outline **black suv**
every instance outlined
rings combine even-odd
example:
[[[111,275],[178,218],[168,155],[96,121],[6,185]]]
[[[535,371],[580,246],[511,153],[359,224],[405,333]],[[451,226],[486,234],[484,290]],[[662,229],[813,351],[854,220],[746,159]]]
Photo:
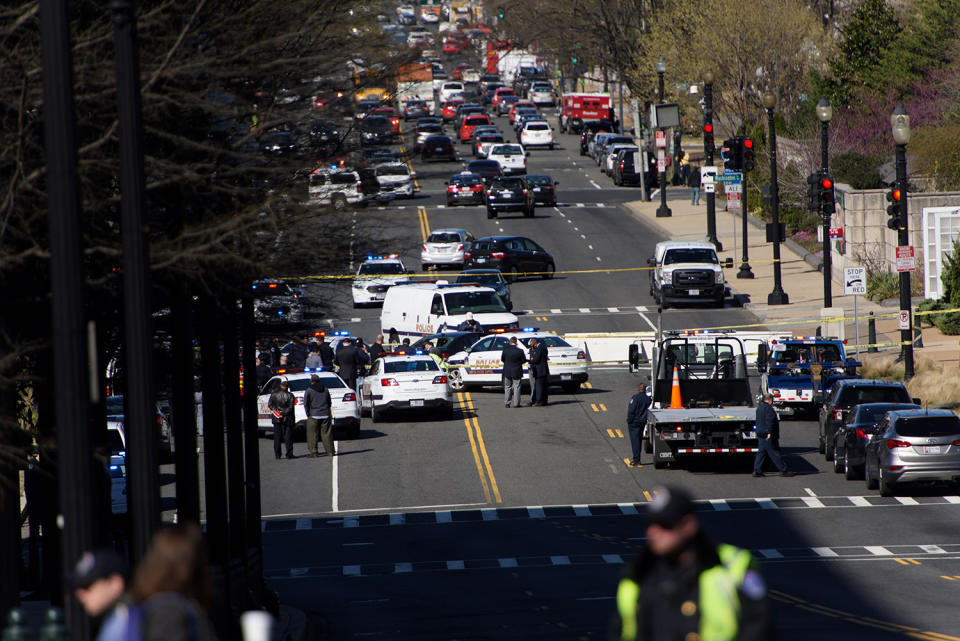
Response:
[[[431,135],[424,140],[421,150],[421,160],[424,162],[438,158],[441,158],[450,161],[456,161],[456,152],[452,141],[450,137],[445,135]]]
[[[612,176],[614,184],[619,186],[628,185],[639,185],[641,181],[642,167],[638,169],[635,162],[641,162],[642,152],[630,150],[621,150],[613,164],[612,172]]]
[[[505,177],[492,178],[486,189],[487,219],[495,219],[500,211],[522,211],[525,217],[533,217],[535,212],[534,192],[529,186],[525,177],[521,176]]]
[[[847,379],[836,382],[820,409],[818,432],[818,451],[824,454],[827,461],[833,461],[836,431],[843,422],[847,413],[852,407],[865,403],[919,403],[919,399],[912,399],[903,383],[876,380]]]
[[[475,240],[468,251],[464,254],[464,269],[489,268],[497,268],[505,275],[509,282],[516,282],[522,273],[535,273],[545,279],[552,278],[555,271],[555,265],[553,257],[534,241],[528,238],[516,236],[491,236]]]

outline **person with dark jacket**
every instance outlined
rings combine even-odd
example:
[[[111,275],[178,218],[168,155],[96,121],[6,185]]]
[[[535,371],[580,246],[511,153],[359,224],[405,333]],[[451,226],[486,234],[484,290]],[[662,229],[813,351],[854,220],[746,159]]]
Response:
[[[321,340],[318,347],[322,363],[322,366],[325,370],[332,371],[334,364],[335,355],[332,347],[325,341]]]
[[[693,166],[690,170],[687,179],[687,185],[691,190],[691,204],[697,206],[699,205],[700,200],[701,178],[699,166]]]
[[[640,467],[642,434],[647,420],[648,410],[652,402],[646,391],[647,383],[640,383],[636,394],[632,396],[628,404],[627,422],[632,451],[632,458],[629,464],[634,467]]]
[[[779,418],[773,406],[773,394],[766,393],[756,411],[755,425],[758,442],[758,451],[755,459],[753,477],[763,477],[763,465],[768,456],[782,476],[794,476],[793,472],[788,469],[781,456],[779,440]]]
[[[369,350],[371,363],[385,354],[386,351],[383,345],[384,341],[384,337],[383,334],[378,334],[374,344],[371,345]]]
[[[331,456],[335,455],[334,443],[332,435],[332,405],[329,391],[322,383],[319,376],[315,374],[310,377],[310,385],[304,394],[304,407],[306,415],[306,433],[308,452],[308,457],[315,458],[319,455],[317,444],[318,429],[326,453]]]
[[[395,347],[393,353],[397,355],[406,355],[411,354],[413,350],[412,350],[409,338],[404,338],[400,344]]]
[[[270,360],[269,364],[275,374],[280,367],[281,363],[281,355],[279,339],[278,337],[274,336],[270,344],[269,350],[270,356]]]
[[[630,561],[618,586],[616,598],[617,613],[610,634],[611,641],[655,641],[663,639],[698,639],[716,641],[765,641],[772,638],[771,616],[766,585],[750,552],[727,544],[716,544],[703,532],[689,495],[681,489],[673,487],[657,487],[647,513],[647,537],[640,552]]]
[[[293,443],[295,400],[294,396],[289,390],[289,383],[284,379],[280,384],[280,389],[272,393],[268,400],[268,407],[273,414],[274,440],[274,450],[276,459],[281,459],[281,443],[286,444],[286,458],[291,459],[295,458],[293,454]]]
[[[517,346],[517,340],[516,336],[511,336],[507,347],[502,350],[501,356],[505,407],[520,407],[520,388],[523,375],[523,364],[527,362],[526,354]]]
[[[272,369],[264,362],[262,358],[257,358],[256,375],[258,390],[263,388],[263,386],[273,374]]]
[[[548,402],[549,371],[548,360],[548,348],[535,338],[531,338],[529,342],[529,370],[531,381],[531,406],[546,406]]]
[[[479,322],[475,320],[472,312],[467,312],[465,315],[465,320],[456,327],[457,331],[469,332],[482,333],[482,328]]]
[[[296,339],[292,342],[291,349],[288,354],[287,363],[288,367],[298,369],[304,368],[308,356],[310,352],[309,347],[309,337],[304,335],[301,339]]]
[[[350,338],[343,339],[343,345],[336,353],[334,359],[334,363],[339,369],[339,374],[346,383],[349,389],[356,390],[356,385],[358,372],[365,362],[365,355],[356,348]]]

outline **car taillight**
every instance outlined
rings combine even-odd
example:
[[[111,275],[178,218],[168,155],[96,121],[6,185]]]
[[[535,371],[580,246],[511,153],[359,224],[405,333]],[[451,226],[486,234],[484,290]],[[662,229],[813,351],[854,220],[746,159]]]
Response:
[[[524,189],[523,192],[524,195],[527,195],[528,194],[528,190],[526,189]]]
[[[399,119],[397,118],[391,118],[391,123],[395,125],[398,124],[399,124]]]
[[[586,358],[585,352],[581,350],[582,351],[578,351],[577,358],[579,360],[585,360]]]
[[[447,189],[448,192],[454,192],[454,194],[457,190],[457,189],[455,185],[449,185]]]
[[[456,251],[462,251],[464,247],[462,243],[458,245]]]
[[[773,390],[772,393],[775,398],[779,398],[781,395],[781,394],[780,390]]]
[[[911,447],[911,444],[909,442],[893,439],[887,439],[886,442],[888,449],[892,450],[893,449],[903,447]]]
[[[864,438],[864,439],[868,438],[868,436],[866,432],[859,428],[858,427],[855,431],[856,436],[859,438]]]
[[[621,172],[624,168],[624,163],[622,160],[619,166],[620,166]]]
[[[471,186],[471,191],[482,191],[483,187],[482,184],[478,184]]]
[[[428,248],[426,244],[423,244],[422,246],[422,250],[423,252],[427,252],[428,250]]]
[[[472,253],[470,252],[465,252],[464,255],[465,259],[468,259],[472,257]]]
[[[302,399],[296,396],[294,396],[294,405],[298,405],[302,403],[301,402]]]
[[[388,386],[400,386],[396,379],[390,378],[382,378],[381,381],[381,385],[385,387]]]
[[[357,185],[357,192],[358,194],[362,194],[362,185],[363,184],[359,183]]]
[[[356,401],[356,394],[352,392],[344,394],[344,395],[342,399],[343,402],[352,402]]]
[[[960,439],[957,439],[952,442],[952,445],[956,446],[960,446]]]
[[[434,378],[433,381],[434,384],[446,384],[447,382],[447,376],[443,375],[439,375]]]
[[[492,252],[491,254],[491,258],[496,258],[501,259],[505,257],[505,254],[502,252]]]

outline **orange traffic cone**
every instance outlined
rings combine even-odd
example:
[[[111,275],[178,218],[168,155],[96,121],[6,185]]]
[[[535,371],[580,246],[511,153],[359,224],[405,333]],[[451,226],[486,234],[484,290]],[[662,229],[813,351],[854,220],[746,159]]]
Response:
[[[675,365],[671,393],[670,409],[682,409],[683,407],[681,397],[678,369]]]

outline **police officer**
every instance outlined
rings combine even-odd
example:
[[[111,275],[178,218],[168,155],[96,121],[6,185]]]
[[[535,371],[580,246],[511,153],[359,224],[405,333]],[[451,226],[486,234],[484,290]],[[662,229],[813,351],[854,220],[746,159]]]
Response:
[[[633,467],[641,467],[641,444],[643,430],[647,420],[647,412],[652,402],[646,393],[647,383],[640,383],[636,394],[632,396],[628,404],[627,422],[632,451],[632,458],[629,464]]]
[[[786,465],[781,456],[781,450],[779,442],[779,418],[773,406],[773,394],[766,393],[756,411],[755,419],[756,431],[758,442],[758,451],[755,458],[753,477],[764,477],[763,466],[768,456],[782,476],[789,477],[796,475]]]
[[[343,346],[337,351],[333,362],[339,367],[339,374],[346,383],[349,389],[356,390],[356,385],[358,372],[365,362],[365,355],[356,348],[351,338],[346,338],[342,341]]]
[[[289,392],[289,381],[283,380],[280,384],[280,389],[271,394],[268,401],[268,407],[273,414],[274,440],[274,450],[276,459],[281,459],[281,442],[285,445],[287,459],[295,458],[293,452],[293,435],[295,423],[295,396]]]
[[[730,545],[713,543],[702,530],[689,495],[677,487],[657,487],[647,513],[647,540],[641,550],[629,564],[618,586],[616,601],[618,614],[611,639],[623,641],[692,640],[729,641],[759,641],[771,638],[770,612],[765,583],[758,571],[750,552]]]
[[[472,312],[467,312],[465,315],[465,320],[457,326],[457,331],[481,333],[482,332],[482,328],[478,321],[475,320]]]

